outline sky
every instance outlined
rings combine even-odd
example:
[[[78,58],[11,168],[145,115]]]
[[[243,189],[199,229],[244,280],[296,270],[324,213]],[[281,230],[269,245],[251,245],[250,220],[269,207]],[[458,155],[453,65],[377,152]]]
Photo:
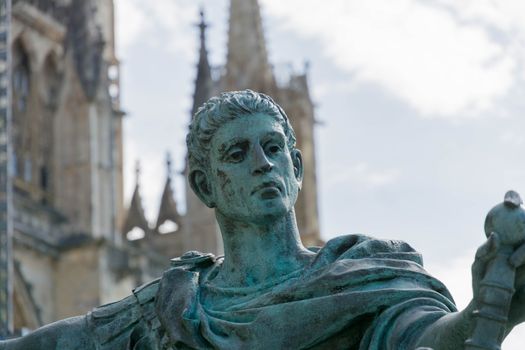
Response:
[[[484,242],[483,222],[489,209],[501,201],[509,188],[525,194],[525,2],[518,0],[367,0],[332,0],[328,2],[316,0],[260,0],[268,51],[278,79],[286,79],[290,72],[308,72],[310,90],[316,106],[316,149],[321,230],[324,240],[346,233],[363,233],[382,238],[405,240],[423,254],[426,268],[448,286],[460,307],[464,307],[471,297],[470,267],[477,247]],[[117,51],[121,61],[121,96],[125,117],[125,184],[127,204],[133,189],[135,160],[141,160],[140,182],[146,213],[151,222],[156,216],[166,175],[165,164],[166,150],[172,154],[175,171],[182,170],[185,151],[184,139],[190,117],[198,48],[198,7],[204,8],[209,27],[207,41],[211,64],[216,67],[225,64],[228,2],[224,0],[116,0]],[[525,327],[520,327],[507,340],[503,348],[510,350],[522,349]],[[175,190],[178,203],[183,204],[183,178],[177,175]]]

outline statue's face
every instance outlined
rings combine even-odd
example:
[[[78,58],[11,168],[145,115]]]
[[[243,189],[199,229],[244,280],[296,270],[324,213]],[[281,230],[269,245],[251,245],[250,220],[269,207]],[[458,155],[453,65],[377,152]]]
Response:
[[[296,150],[289,152],[287,145],[287,140],[282,127],[273,117],[263,114],[257,114],[240,117],[228,122],[217,130],[211,141],[209,172],[208,178],[216,210],[226,217],[241,221],[256,222],[262,222],[284,215],[292,209],[297,198],[302,178],[302,162],[300,152]]]

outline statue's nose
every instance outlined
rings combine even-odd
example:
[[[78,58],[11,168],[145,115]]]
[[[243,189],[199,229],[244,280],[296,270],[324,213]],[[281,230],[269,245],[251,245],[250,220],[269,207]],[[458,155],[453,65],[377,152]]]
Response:
[[[260,145],[256,145],[254,149],[253,160],[253,174],[260,175],[258,174],[263,174],[269,172],[274,166],[274,165],[268,158],[264,152],[264,151]]]

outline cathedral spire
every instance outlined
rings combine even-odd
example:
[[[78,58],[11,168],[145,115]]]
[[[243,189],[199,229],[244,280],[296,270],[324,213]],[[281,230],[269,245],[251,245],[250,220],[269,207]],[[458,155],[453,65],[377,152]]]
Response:
[[[135,183],[137,189],[139,186],[140,180],[140,176],[141,170],[140,161],[137,160],[136,162],[135,169]]]
[[[177,231],[179,227],[181,219],[177,207],[176,201],[175,201],[171,183],[172,167],[171,155],[167,153],[166,161],[167,173],[167,180],[163,192],[159,211],[156,224],[156,231],[162,234],[171,233]]]
[[[222,89],[227,90],[237,90],[249,88],[259,91],[269,93],[273,93],[275,86],[275,81],[271,67],[269,63],[264,36],[260,8],[257,0],[231,0],[230,7],[230,13],[228,37],[228,48],[226,68],[226,76],[224,77]]]
[[[213,83],[211,75],[211,70],[208,58],[208,53],[206,47],[206,29],[208,25],[205,21],[204,11],[201,8],[200,13],[200,21],[197,25],[200,31],[200,40],[199,61],[197,67],[197,76],[195,84],[195,89],[193,99],[193,105],[191,115],[193,116],[200,106],[212,96],[212,87]]]
[[[166,172],[168,180],[170,180],[172,175],[172,160],[170,152],[167,152],[166,155]]]
[[[136,175],[136,182],[135,187],[129,208],[126,217],[124,224],[123,231],[126,236],[129,240],[134,240],[142,238],[147,234],[149,230],[149,226],[145,216],[142,204],[142,199],[140,193],[140,164],[137,160],[135,173]]]

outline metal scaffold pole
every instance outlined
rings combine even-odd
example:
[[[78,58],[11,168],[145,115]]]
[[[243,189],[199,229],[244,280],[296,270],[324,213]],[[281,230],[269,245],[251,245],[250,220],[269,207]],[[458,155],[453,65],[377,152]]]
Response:
[[[11,118],[11,97],[10,93],[11,83],[10,36],[11,4],[11,0],[0,0],[0,339],[7,337],[13,332],[13,304],[12,300],[13,288],[12,227],[11,215],[12,207],[12,188],[9,163],[11,156],[10,138]]]

